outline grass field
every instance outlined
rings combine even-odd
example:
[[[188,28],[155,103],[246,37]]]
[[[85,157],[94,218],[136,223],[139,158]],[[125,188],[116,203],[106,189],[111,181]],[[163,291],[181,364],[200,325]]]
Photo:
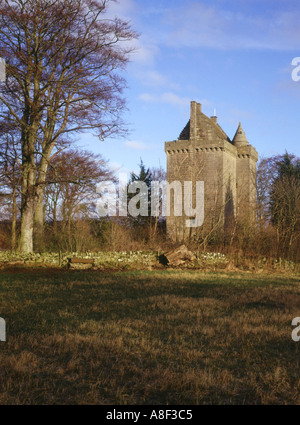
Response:
[[[300,314],[300,284],[298,276],[260,275],[230,273],[226,274],[174,271],[141,271],[121,273],[104,273],[84,271],[29,270],[2,271],[0,275],[0,316],[7,321],[7,342],[0,342],[0,404],[300,404],[300,344],[291,340],[291,320]]]

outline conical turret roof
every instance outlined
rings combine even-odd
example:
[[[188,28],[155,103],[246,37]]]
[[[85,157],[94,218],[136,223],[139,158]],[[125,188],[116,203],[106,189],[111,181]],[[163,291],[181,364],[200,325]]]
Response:
[[[235,135],[233,139],[233,144],[236,146],[246,146],[249,144],[247,138],[243,129],[241,125],[241,123],[239,123],[239,125]]]

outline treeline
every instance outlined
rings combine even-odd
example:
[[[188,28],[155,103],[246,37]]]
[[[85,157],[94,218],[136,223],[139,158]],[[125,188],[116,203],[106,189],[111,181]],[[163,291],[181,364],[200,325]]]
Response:
[[[255,220],[241,219],[236,220],[230,234],[225,236],[223,243],[225,251],[233,252],[240,256],[284,258],[294,261],[300,261],[300,159],[291,154],[285,153],[286,154],[263,158],[259,161],[257,166],[256,185],[257,192],[256,215]]]
[[[97,211],[97,202],[103,194],[97,192],[97,186],[103,182],[118,183],[117,176],[111,169],[109,163],[98,154],[78,149],[66,149],[56,152],[50,159],[43,187],[43,197],[35,209],[34,224],[34,251],[79,251],[104,249],[117,250],[134,250],[140,247],[158,249],[159,244],[163,243],[164,238],[165,220],[151,217],[100,217]],[[19,250],[19,244],[22,197],[22,167],[16,151],[8,153],[2,146],[0,153],[0,178],[1,182],[0,203],[1,224],[0,231],[0,249]],[[152,180],[162,181],[166,179],[165,171],[161,168],[146,169],[141,160],[140,171],[137,175],[132,172],[129,183],[141,181],[145,182],[149,188],[149,206],[150,204],[150,189]],[[126,202],[130,201],[131,194]]]
[[[262,159],[258,164],[257,173],[257,227],[256,234],[258,234],[257,245],[254,240],[254,249],[260,249],[264,252],[270,253],[275,257],[284,257],[299,261],[300,257],[300,158],[290,154],[286,153],[285,154]]]
[[[255,219],[247,218],[247,214],[238,216],[234,222],[226,229],[220,224],[207,231],[204,226],[190,244],[194,249],[213,250],[232,254],[240,258],[247,256],[256,257],[286,258],[295,261],[300,261],[300,158],[286,152],[285,154],[260,159],[257,166],[256,180],[257,198]]]
[[[108,181],[118,183],[116,176],[111,170],[108,163],[100,155],[76,149],[65,149],[54,154],[50,160],[43,190],[43,201],[35,210],[34,247],[36,251],[77,251],[109,249],[114,250],[163,249],[172,245],[172,241],[168,240],[166,236],[165,217],[151,217],[151,181],[166,181],[166,172],[161,168],[147,168],[141,160],[139,174],[131,173],[129,183],[144,181],[148,188],[147,200],[149,212],[148,217],[99,217],[97,210],[97,201],[101,195],[96,190],[97,184]],[[296,261],[300,259],[300,159],[291,154],[287,154],[260,159],[257,169],[257,203],[256,220],[236,219],[229,232],[219,226],[209,231],[201,230],[187,243],[193,250],[211,250],[255,256],[266,256],[276,258],[286,258]],[[0,165],[1,187],[1,248],[17,250],[20,226],[21,194],[21,166],[16,155],[8,155],[2,152]],[[127,203],[135,195],[129,193]]]

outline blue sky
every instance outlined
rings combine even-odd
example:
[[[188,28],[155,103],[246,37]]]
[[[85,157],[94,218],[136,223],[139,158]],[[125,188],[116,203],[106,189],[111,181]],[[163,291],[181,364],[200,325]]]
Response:
[[[189,119],[190,101],[194,100],[203,104],[202,111],[210,117],[216,108],[219,124],[232,139],[240,120],[249,141],[262,157],[287,152],[300,156],[299,138],[300,134],[300,83],[292,80],[292,58],[300,56],[300,0],[215,0],[119,0],[111,9],[110,13],[130,21],[132,28],[141,34],[125,74],[128,86],[124,94],[127,100],[128,112],[124,116],[130,131],[127,139],[108,139],[102,142],[90,135],[86,135],[80,139],[79,146],[101,154],[117,169],[124,171],[137,170],[141,157],[146,166],[166,166],[166,157],[164,151],[164,141],[176,140]]]

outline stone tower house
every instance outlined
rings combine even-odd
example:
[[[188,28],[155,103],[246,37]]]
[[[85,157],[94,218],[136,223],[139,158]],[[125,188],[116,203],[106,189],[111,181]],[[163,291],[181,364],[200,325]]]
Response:
[[[177,193],[173,190],[169,191],[170,214],[167,218],[167,233],[171,239],[181,241],[200,231],[213,229],[226,231],[231,228],[236,218],[250,220],[255,218],[256,194],[256,165],[258,158],[257,150],[249,144],[241,125],[239,125],[233,140],[230,139],[218,124],[215,116],[209,118],[201,112],[201,104],[192,101],[190,120],[179,136],[178,140],[165,143],[165,151],[167,155],[167,180],[170,184],[175,181],[179,181],[184,188],[184,181],[193,181],[193,202],[195,207],[195,189],[196,181],[204,181],[204,221],[201,228],[186,227],[187,215],[175,216],[174,212],[176,203],[181,202],[183,194]]]

